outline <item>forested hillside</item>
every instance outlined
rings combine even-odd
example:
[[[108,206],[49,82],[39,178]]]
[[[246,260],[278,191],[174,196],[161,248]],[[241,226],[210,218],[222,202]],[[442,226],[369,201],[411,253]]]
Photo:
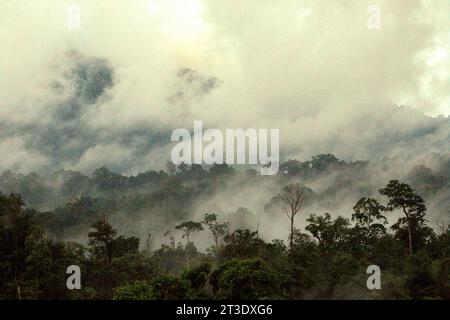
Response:
[[[102,167],[89,176],[70,171],[58,171],[49,176],[4,172],[0,179],[0,273],[0,298],[11,299],[306,299],[366,298],[403,299],[450,299],[450,230],[448,206],[450,197],[450,157],[433,155],[425,159],[423,165],[392,158],[376,162],[344,162],[329,154],[317,156],[306,162],[290,160],[281,164],[279,173],[275,176],[261,176],[255,169],[237,170],[224,164],[207,167],[192,165],[168,166],[167,171],[150,171],[128,178]],[[66,286],[66,267],[78,264],[82,273],[82,290],[68,290]],[[368,290],[366,268],[371,265],[380,266],[382,274],[382,290]]]

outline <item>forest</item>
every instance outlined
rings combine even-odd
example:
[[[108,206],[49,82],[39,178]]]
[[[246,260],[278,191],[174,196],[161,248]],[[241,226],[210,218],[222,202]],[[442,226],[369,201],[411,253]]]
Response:
[[[307,161],[290,160],[281,164],[279,173],[273,177],[260,176],[255,169],[237,170],[225,164],[217,164],[207,168],[197,165],[168,165],[166,170],[144,172],[134,176],[123,176],[104,167],[96,170],[90,177],[79,172],[62,170],[43,176],[33,173],[24,175],[7,171],[0,176],[0,299],[104,299],[129,300],[220,299],[450,299],[450,228],[446,200],[449,193],[448,157],[428,162],[429,167],[419,164],[397,170],[393,161],[380,163],[346,162],[329,154],[316,156]],[[375,264],[381,269],[381,290],[368,290],[366,268]],[[80,266],[82,289],[68,290],[66,268],[71,265]],[[266,201],[252,199],[256,190],[262,191]],[[230,189],[234,193],[239,200],[229,196]]]

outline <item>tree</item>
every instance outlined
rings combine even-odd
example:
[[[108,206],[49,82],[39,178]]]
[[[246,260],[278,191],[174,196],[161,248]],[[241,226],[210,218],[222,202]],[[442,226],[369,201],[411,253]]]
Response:
[[[296,215],[300,210],[304,200],[304,194],[303,190],[299,184],[290,184],[282,189],[282,191],[279,196],[283,203],[282,207],[285,213],[290,221],[290,237],[289,235],[290,251],[293,247],[294,227],[294,220]]]
[[[319,172],[323,172],[327,169],[333,165],[337,165],[341,162],[332,154],[321,154],[319,155],[313,156],[311,161],[310,162],[311,168],[318,171]]]
[[[112,225],[108,221],[104,220],[100,220],[92,225],[95,230],[88,233],[90,249],[93,255],[101,256],[105,259],[107,267],[111,263],[113,251],[113,243],[116,238],[117,234],[117,230],[113,229]]]
[[[223,177],[225,178],[234,174],[236,172],[235,171],[232,167],[225,163],[219,164],[214,163],[213,166],[210,167],[209,172],[210,177],[213,178]]]
[[[34,219],[36,213],[34,210],[24,209],[24,203],[19,195],[15,194],[4,196],[0,192],[0,272],[1,276],[0,285],[0,299],[62,299],[66,298],[67,291],[65,287],[60,285],[66,279],[65,268],[71,263],[80,263],[76,258],[77,254],[71,245],[60,242],[55,242],[44,237],[41,226],[38,225]]]
[[[397,209],[401,209],[405,216],[404,218],[400,218],[398,222],[399,226],[406,223],[408,230],[408,236],[409,254],[412,255],[413,251],[412,235],[413,227],[418,228],[426,221],[424,217],[426,212],[426,208],[425,203],[422,197],[414,193],[414,190],[407,184],[401,183],[397,180],[391,180],[386,187],[379,190],[380,194],[387,196],[389,200],[386,208],[390,211]]]
[[[203,227],[201,222],[188,221],[183,223],[179,225],[175,226],[175,229],[180,230],[184,233],[182,237],[186,239],[186,245],[185,249],[186,257],[186,267],[189,268],[189,257],[188,250],[190,243],[191,243],[189,238],[191,233],[193,232],[197,232],[203,230]]]
[[[133,279],[146,280],[147,276],[153,273],[153,265],[149,263],[143,254],[139,253],[139,239],[135,237],[130,237],[118,236],[117,232],[107,220],[101,220],[93,224],[94,231],[88,233],[89,241],[89,249],[91,254],[88,261],[89,265],[87,276],[91,281],[94,284],[105,291],[100,291],[100,297],[105,298],[111,297],[115,286]]]
[[[195,299],[208,298],[208,294],[206,288],[210,273],[211,269],[211,264],[205,261],[196,267],[186,271],[182,274],[182,278],[189,281],[191,289],[192,289],[191,293],[193,298]]]
[[[207,176],[207,172],[201,165],[197,164],[193,164],[190,166],[189,173],[189,178],[195,180],[200,180],[206,177]]]
[[[172,162],[170,161],[166,163],[166,168],[169,173],[169,175],[174,175],[177,169],[177,166]]]
[[[123,256],[127,254],[137,254],[139,251],[139,242],[140,242],[139,238],[133,237],[125,238],[124,236],[120,236],[114,239],[113,239],[111,248],[113,257],[117,256],[118,257]]]
[[[353,208],[354,212],[352,215],[351,220],[355,222],[355,226],[352,230],[352,238],[357,241],[353,245],[353,249],[363,250],[364,251],[369,250],[374,241],[382,235],[386,233],[386,229],[384,225],[387,224],[387,219],[382,213],[385,209],[377,200],[370,198],[362,197]]]
[[[249,299],[253,300],[265,298],[283,298],[287,292],[288,283],[291,283],[289,276],[279,272],[270,267],[267,263],[257,257],[256,259],[238,260],[231,260],[224,263],[210,275],[210,282],[218,298],[223,299]]]
[[[152,299],[159,300],[185,300],[191,297],[191,290],[190,286],[189,281],[172,275],[161,275],[156,278],[151,282],[152,292]]]
[[[345,240],[347,228],[349,224],[348,220],[341,217],[336,218],[333,222],[329,213],[325,213],[323,216],[317,216],[313,214],[306,220],[309,224],[304,228],[308,231],[317,239],[322,250],[322,254],[325,255],[333,246],[335,247]]]
[[[244,207],[239,207],[235,212],[231,212],[227,217],[230,222],[231,228],[234,231],[240,229],[252,229],[256,227],[257,229],[258,225],[258,221],[254,213],[248,209]]]
[[[382,213],[385,209],[377,200],[370,198],[362,197],[353,208],[354,212],[351,218],[352,221],[356,222],[356,226],[361,228],[365,228],[368,230],[373,229],[377,232],[385,232],[384,224],[388,222],[386,218]],[[381,220],[381,223],[375,223]]]
[[[92,257],[91,262],[98,273],[95,277],[95,282],[100,282],[101,287],[106,288],[106,295],[109,296],[112,292],[112,273],[111,269],[114,247],[114,241],[117,235],[117,231],[105,220],[101,220],[93,224],[94,231],[88,233],[88,239],[89,247]]]
[[[157,277],[150,282],[144,281],[139,281],[116,288],[116,291],[113,298],[115,300],[179,300],[181,299],[185,300],[191,297],[191,289],[189,283],[189,281],[172,275],[162,275]]]
[[[218,222],[217,219],[217,215],[213,213],[205,213],[202,223],[207,226],[207,227],[211,232],[213,236],[216,247],[216,252],[219,248],[220,242],[220,239],[224,237],[229,231],[230,223],[228,222]]]
[[[24,273],[26,268],[26,260],[33,250],[33,241],[29,240],[39,239],[42,234],[38,227],[33,222],[30,215],[26,214],[23,208],[25,204],[19,194],[12,194],[5,196],[0,193],[0,230],[1,256],[0,265],[3,277],[7,279],[8,285],[14,288],[14,296],[19,300],[24,299],[23,284]],[[4,285],[1,281],[0,288]]]
[[[189,171],[189,166],[185,163],[183,162],[179,164],[177,170],[178,168],[179,173],[181,176],[185,176],[187,175]]]
[[[223,261],[235,258],[244,259],[258,256],[263,249],[265,244],[264,241],[258,238],[257,232],[253,232],[247,229],[237,230],[225,236],[224,239],[225,244],[220,251],[219,256],[219,260]]]
[[[136,282],[122,286],[116,288],[113,298],[113,300],[148,300],[152,299],[152,287],[147,282],[143,281],[136,281]]]

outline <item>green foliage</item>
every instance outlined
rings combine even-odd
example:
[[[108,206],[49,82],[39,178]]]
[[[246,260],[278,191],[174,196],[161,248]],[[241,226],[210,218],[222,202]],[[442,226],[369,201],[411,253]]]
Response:
[[[351,220],[355,223],[355,227],[350,232],[350,237],[351,247],[355,255],[361,256],[366,252],[372,250],[375,242],[382,236],[386,234],[386,229],[385,224],[388,224],[386,217],[382,214],[386,209],[375,199],[362,197],[354,207],[354,212],[352,215]]]
[[[260,259],[249,259],[247,260],[235,260],[227,261],[216,269],[211,276],[211,283],[218,298],[223,299],[258,299],[284,297],[285,285],[288,283],[289,277],[274,270],[266,263]]]
[[[386,187],[379,190],[380,194],[387,196],[389,200],[387,206],[387,210],[393,211],[394,209],[401,209],[405,217],[399,219],[396,225],[392,226],[397,233],[397,237],[401,239],[404,238],[405,228],[407,232],[408,238],[407,238],[410,255],[414,252],[418,250],[418,243],[412,240],[417,234],[417,232],[421,232],[424,226],[426,209],[425,203],[422,197],[414,193],[414,191],[408,184],[402,183],[396,180],[391,180]]]
[[[205,213],[202,223],[207,226],[207,227],[210,231],[212,233],[213,237],[216,247],[216,251],[218,250],[220,245],[220,241],[224,236],[228,234],[230,226],[230,222],[221,222],[217,221],[217,215],[212,213]]]
[[[201,222],[187,221],[188,214],[197,204],[198,197],[216,193],[231,176],[239,183],[258,183],[260,177],[249,171],[243,177],[227,165],[215,165],[207,171],[199,166],[180,166],[169,173],[152,171],[127,178],[101,167],[90,179],[76,172],[63,171],[55,173],[52,179],[66,181],[61,189],[65,196],[64,204],[53,211],[40,212],[26,207],[22,197],[16,194],[0,195],[0,299],[127,299],[134,300],[159,299],[450,299],[450,226],[435,231],[427,225],[425,201],[408,185],[394,180],[379,191],[386,201],[363,197],[354,206],[351,220],[326,214],[309,216],[304,230],[289,226],[289,241],[263,238],[250,218],[243,222],[243,228],[230,232],[230,221],[220,221],[216,213],[206,213]],[[126,213],[126,218],[147,221],[148,213],[143,207],[149,210],[165,224],[174,226],[176,221],[185,221],[174,228],[180,232],[170,233],[169,241],[154,249],[150,244],[143,251],[138,236],[124,237],[113,227],[127,221],[118,212]],[[317,177],[337,168],[355,169],[366,165],[358,162],[348,166],[331,155],[321,155],[308,162],[293,161],[280,165],[286,170],[277,177],[283,185],[295,185],[295,177]],[[10,173],[2,175],[2,185],[19,186],[33,203],[41,203],[46,191],[44,179],[36,174],[18,178]],[[380,266],[382,273],[382,289],[370,291],[366,286],[366,267],[372,264]],[[66,267],[73,264],[80,266],[82,273],[82,290],[66,289]],[[283,200],[274,196],[265,207],[264,214],[269,222],[279,218]],[[429,170],[422,168],[410,176],[436,188],[443,185],[442,180],[436,181]],[[205,252],[196,247],[197,241],[189,236],[206,228],[213,239],[202,247],[213,247]],[[305,193],[305,201],[321,201],[330,195],[336,195],[336,187],[317,195],[311,190],[303,188],[293,189]],[[386,217],[392,211],[398,211],[404,216],[389,228]],[[67,232],[87,241],[87,246],[80,243],[60,241]],[[343,174],[332,182],[342,187],[349,182]],[[251,211],[242,207],[233,214],[254,217]],[[299,209],[293,196],[292,208]],[[125,226],[126,235],[134,232]],[[159,232],[152,228],[152,234]],[[148,188],[150,193],[141,191]]]
[[[209,262],[205,262],[189,270],[187,270],[182,274],[182,279],[188,280],[192,291],[191,290],[191,294],[192,298],[197,299],[205,299],[209,298],[207,287],[208,281],[212,266]]]
[[[189,237],[192,232],[195,232],[203,230],[203,227],[201,223],[200,222],[188,221],[175,226],[175,229],[180,230],[183,232],[183,238],[186,238],[188,243],[189,243]]]
[[[219,261],[223,261],[228,260],[235,258],[244,259],[257,256],[264,248],[264,241],[258,238],[257,232],[252,232],[246,229],[244,230],[237,230],[232,233],[225,236],[224,240],[225,244],[219,253]]]
[[[336,250],[345,244],[345,242],[347,235],[349,223],[348,220],[341,217],[337,218],[333,221],[329,213],[326,213],[322,216],[317,216],[313,214],[306,220],[309,224],[304,228],[308,231],[318,240],[323,255],[327,254],[332,250]]]
[[[211,265],[212,264],[205,262],[196,267],[189,270],[187,270],[183,273],[182,277],[190,282],[191,287],[195,289],[199,289],[203,288],[206,284],[211,270]]]
[[[418,220],[419,218],[423,221],[426,210],[425,203],[422,197],[414,193],[414,191],[408,184],[402,183],[396,180],[391,180],[386,187],[379,190],[381,194],[387,196],[389,199],[387,206],[387,210],[401,209],[409,218]]]
[[[172,275],[163,275],[158,277],[151,282],[152,294],[152,299],[159,300],[174,300],[189,299],[191,295],[189,281],[180,278]]]
[[[150,300],[153,298],[152,293],[152,289],[151,285],[144,281],[136,281],[136,282],[116,288],[113,298],[115,300]]]

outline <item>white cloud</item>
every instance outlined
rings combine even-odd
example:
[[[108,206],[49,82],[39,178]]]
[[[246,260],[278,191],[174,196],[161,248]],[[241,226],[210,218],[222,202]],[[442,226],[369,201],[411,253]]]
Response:
[[[117,163],[119,157],[130,162],[129,169],[134,171],[145,160],[132,158],[143,155],[135,152],[128,153],[127,145],[118,140],[133,130],[142,130],[144,135],[180,127],[192,128],[193,119],[203,120],[208,127],[229,128],[245,127],[280,128],[282,149],[286,156],[308,158],[311,154],[330,151],[347,158],[367,158],[389,152],[388,147],[373,150],[391,131],[393,135],[420,127],[425,120],[418,114],[411,115],[408,123],[404,121],[407,111],[393,112],[392,105],[406,104],[428,115],[449,114],[449,62],[448,1],[312,1],[239,1],[235,0],[213,1],[190,0],[150,1],[101,0],[97,1],[20,0],[12,1],[0,0],[0,36],[2,43],[0,54],[0,112],[2,124],[8,123],[8,130],[0,129],[0,142],[7,141],[10,132],[20,135],[23,129],[29,135],[37,123],[41,131],[54,121],[52,113],[61,99],[48,87],[52,80],[60,77],[62,58],[67,50],[75,49],[82,55],[105,58],[114,70],[115,85],[107,92],[108,98],[85,110],[77,123],[56,124],[60,128],[78,126],[81,132],[89,130],[91,142],[83,144],[85,137],[68,136],[76,141],[66,143],[86,148],[65,163],[77,163],[77,168],[87,168],[104,163]],[[185,66],[208,76],[215,76],[224,81],[222,85],[201,99],[193,99],[190,103],[172,104],[166,100],[173,92],[177,71]],[[377,4],[381,10],[381,29],[374,31],[366,28],[367,6]],[[81,16],[80,29],[67,29],[67,7],[72,3],[79,3]],[[40,150],[29,151],[38,158]],[[438,134],[437,141],[444,139]]]

